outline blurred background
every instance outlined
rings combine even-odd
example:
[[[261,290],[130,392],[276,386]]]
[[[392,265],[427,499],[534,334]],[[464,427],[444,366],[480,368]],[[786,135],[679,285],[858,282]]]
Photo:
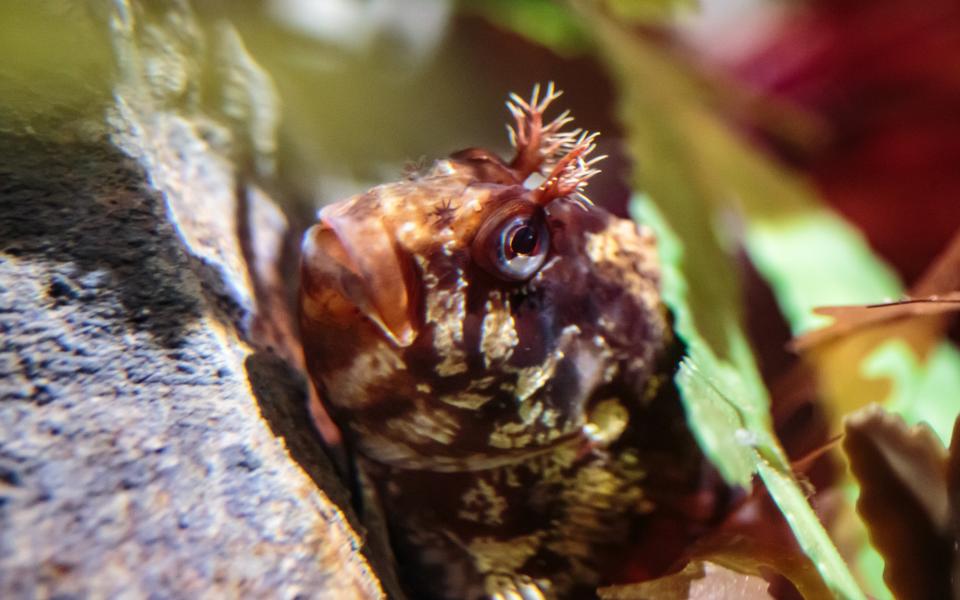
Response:
[[[952,0],[611,0],[596,3],[547,0],[248,0],[199,6],[209,23],[225,17],[237,27],[252,54],[274,80],[281,102],[277,176],[287,199],[308,221],[315,207],[365,190],[458,149],[480,145],[508,155],[504,100],[511,91],[526,96],[534,83],[552,81],[565,93],[556,110],[570,107],[580,127],[601,132],[599,152],[610,156],[588,190],[594,201],[623,216],[637,192],[667,203],[680,194],[673,173],[699,195],[769,206],[825,202],[850,221],[909,288],[960,228],[960,6]],[[781,316],[766,284],[746,259],[743,265],[750,329],[765,376],[772,383],[795,362],[783,347],[797,329]],[[635,48],[611,48],[612,36],[587,12],[596,7],[630,31]],[[628,74],[617,71],[615,53],[652,52],[656,64]],[[861,295],[815,293],[820,304],[881,301],[867,285]],[[665,89],[657,104],[631,104],[630,94],[649,95]],[[778,180],[772,185],[748,172],[759,164]],[[829,287],[829,279],[803,285]],[[744,164],[724,161],[735,153]]]
[[[602,132],[602,151],[612,157],[591,190],[594,200],[622,212],[630,192],[631,161],[625,156],[617,80],[600,56],[597,27],[570,6],[599,4],[631,27],[642,41],[664,51],[672,66],[701,79],[699,92],[713,115],[734,125],[758,152],[803,174],[819,195],[860,226],[872,245],[910,282],[931,261],[960,223],[956,201],[960,186],[960,7],[952,0],[609,0],[597,3],[518,0],[209,0],[193,6],[209,27],[225,19],[236,27],[252,56],[272,78],[281,101],[278,179],[300,203],[324,203],[398,176],[404,168],[473,145],[506,152],[504,99],[511,90],[526,95],[535,82],[555,81],[581,127]],[[88,18],[108,14],[110,2],[11,2],[0,6],[0,126],[7,128],[77,118],[108,94],[112,69],[109,44]],[[653,90],[664,83],[652,77],[644,83]]]
[[[628,16],[644,38],[667,50],[680,69],[689,66],[719,91],[716,114],[735,123],[758,149],[807,176],[821,196],[860,226],[872,244],[909,281],[915,279],[960,225],[960,9],[952,0],[816,0],[810,1],[728,0],[617,2],[610,8]],[[525,96],[535,82],[555,81],[581,127],[602,132],[602,152],[613,156],[605,165],[606,177],[591,186],[594,200],[623,211],[628,193],[629,161],[624,155],[615,84],[599,59],[587,24],[560,4],[545,0],[274,0],[223,4],[254,55],[274,78],[283,102],[280,176],[305,195],[328,201],[396,177],[407,163],[433,159],[465,146],[482,146],[506,152],[504,98],[512,90]]]
[[[599,152],[609,156],[587,191],[595,202],[625,217],[641,198],[652,198],[676,228],[707,233],[686,239],[690,256],[731,253],[750,335],[764,379],[787,412],[779,432],[787,438],[812,427],[810,419],[784,425],[812,394],[795,376],[799,358],[785,349],[789,339],[812,328],[810,309],[818,305],[870,303],[898,297],[915,285],[960,229],[960,3],[952,0],[228,0],[204,0],[190,5],[202,30],[234,29],[250,58],[265,75],[253,96],[270,127],[252,142],[270,151],[270,165],[251,168],[283,206],[296,228],[309,224],[318,207],[384,183],[459,149],[477,146],[508,154],[506,99],[511,91],[526,97],[535,83],[552,81],[565,93],[556,110],[571,108],[578,127],[601,132]],[[98,130],[121,70],[103,28],[126,3],[11,0],[0,7],[0,132],[22,135],[77,135]],[[907,402],[906,421],[930,420],[944,441],[960,403],[956,397],[960,359],[953,349],[939,357],[947,379],[926,378],[915,358],[903,358],[901,372],[919,396],[893,398],[891,390],[860,387],[863,369],[879,341],[819,364],[823,381],[850,385],[823,388],[829,431],[845,413],[871,400]],[[183,73],[157,68],[151,80],[229,116],[215,57],[198,81],[182,82]],[[856,573],[872,595],[886,597],[877,563],[863,560]],[[941,342],[945,326],[923,331],[923,354]],[[725,272],[704,259],[699,275],[723,280]],[[691,307],[709,322],[716,307],[709,301]],[[851,558],[863,548],[862,535],[842,549]],[[960,273],[959,245],[947,268]],[[210,47],[196,47],[197,56],[217,56]]]

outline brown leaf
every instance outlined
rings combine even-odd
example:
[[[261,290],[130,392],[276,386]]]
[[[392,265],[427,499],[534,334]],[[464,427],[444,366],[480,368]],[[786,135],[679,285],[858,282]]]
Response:
[[[951,580],[952,584],[953,598],[960,599],[960,547],[957,543],[960,538],[960,419],[956,419],[954,427],[947,464],[946,482],[950,516],[950,525],[954,541],[952,573]]]
[[[601,600],[718,600],[724,599],[765,600],[773,598],[768,591],[769,582],[757,575],[742,573],[709,561],[697,561],[689,562],[682,571],[642,583],[607,587],[598,590],[598,595]]]
[[[926,270],[911,288],[906,300],[895,302],[869,305],[847,306],[832,306],[817,308],[816,313],[834,317],[833,324],[798,337],[791,342],[790,346],[793,351],[808,350],[815,346],[870,325],[885,323],[906,317],[917,317],[932,316],[960,310],[960,232],[957,232],[948,246]],[[930,320],[942,328],[945,321],[941,318]]]
[[[954,235],[946,249],[942,251],[913,286],[910,291],[913,296],[928,296],[947,291],[960,290],[960,231]]]
[[[784,576],[807,599],[827,599],[833,597],[821,578],[813,561],[803,552],[782,513],[770,497],[768,491],[763,486],[754,486],[751,494],[736,507],[717,528],[702,538],[687,553],[693,559],[715,563],[737,571],[758,576],[762,573],[773,573]]]
[[[834,322],[829,326],[809,332],[794,339],[790,344],[790,349],[794,351],[805,351],[838,337],[847,335],[869,326],[885,323],[907,317],[926,317],[942,315],[951,312],[960,311],[960,291],[908,299],[894,302],[864,305],[828,306],[816,308],[815,313],[835,318]]]
[[[884,580],[897,598],[950,598],[950,568],[952,557],[953,536],[950,531],[946,478],[947,456],[942,444],[930,428],[925,425],[908,427],[900,416],[884,412],[879,406],[869,406],[845,419],[846,435],[843,445],[853,474],[862,487],[856,508],[868,529],[871,542],[885,559]]]

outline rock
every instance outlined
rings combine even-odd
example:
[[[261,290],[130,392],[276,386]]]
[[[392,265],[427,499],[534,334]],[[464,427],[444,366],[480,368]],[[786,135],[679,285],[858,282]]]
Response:
[[[102,14],[79,10],[72,2],[65,18],[80,20],[112,42],[111,90],[90,94],[85,106],[30,115],[12,105],[0,114],[0,597],[312,597],[377,598],[386,595],[370,564],[377,563],[391,587],[387,560],[366,549],[344,490],[312,426],[280,261],[290,254],[291,235],[282,212],[258,183],[271,179],[275,94],[229,24],[200,28],[184,1],[148,11],[134,3],[118,1]],[[225,102],[211,108],[207,94],[209,64],[217,64],[215,97]]]

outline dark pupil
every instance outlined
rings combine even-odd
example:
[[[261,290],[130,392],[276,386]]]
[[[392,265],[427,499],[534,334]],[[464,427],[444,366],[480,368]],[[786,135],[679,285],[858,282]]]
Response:
[[[537,231],[532,227],[525,225],[517,229],[512,238],[510,244],[511,249],[515,254],[524,255],[529,255],[535,250],[537,241]]]

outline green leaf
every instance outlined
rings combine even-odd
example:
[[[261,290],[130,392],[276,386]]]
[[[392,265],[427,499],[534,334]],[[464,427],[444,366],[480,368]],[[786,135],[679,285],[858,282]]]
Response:
[[[847,223],[830,211],[812,206],[777,218],[770,218],[751,210],[750,203],[744,203],[747,222],[746,248],[755,265],[773,289],[781,309],[795,335],[829,324],[830,318],[812,313],[815,307],[842,304],[869,304],[898,296],[902,290],[893,271],[875,257],[860,234]]]
[[[690,318],[692,307],[686,294],[692,282],[685,278],[682,244],[654,203],[640,199],[633,204],[635,216],[657,232],[663,265],[663,299],[674,313],[676,333],[688,344],[688,355],[682,364],[676,379],[687,409],[690,425],[703,449],[728,481],[748,485],[754,473],[759,475],[796,536],[801,547],[814,563],[829,588],[839,597],[854,599],[864,597],[842,559],[808,503],[802,490],[795,480],[776,441],[768,417],[767,399],[754,366],[740,372],[729,362],[719,360],[703,337],[693,327]],[[732,354],[743,365],[750,357],[742,329],[732,319],[728,333],[738,348]]]
[[[664,300],[675,314],[675,332],[687,344],[688,352],[677,379],[693,432],[707,455],[729,481],[745,485],[753,474],[758,473],[790,525],[802,548],[814,563],[828,588],[839,598],[864,598],[860,589],[805,498],[772,431],[769,415],[769,401],[742,327],[738,286],[732,260],[715,228],[719,208],[736,196],[738,181],[770,183],[776,177],[762,163],[746,162],[746,173],[730,173],[731,160],[751,156],[706,108],[699,86],[677,62],[594,9],[594,3],[578,3],[615,78],[621,85],[622,117],[627,128],[629,148],[639,168],[638,182],[649,194],[652,201],[633,204],[638,217],[656,229],[664,256]],[[764,208],[769,215],[809,203],[802,193],[796,193],[783,204]]]
[[[501,28],[518,33],[532,41],[563,55],[574,55],[582,53],[590,47],[589,36],[582,26],[566,8],[552,0],[460,0],[459,7],[462,12],[478,14]]]
[[[694,308],[710,301],[695,295],[713,292],[702,284],[730,282],[729,263],[720,250],[712,254],[700,252],[692,256],[685,251],[684,236],[676,231],[658,205],[640,198],[633,206],[634,217],[656,231],[662,266],[662,297],[673,312],[675,333],[687,344],[687,355],[676,378],[686,403],[688,421],[701,446],[727,481],[748,487],[756,471],[755,444],[758,440],[750,435],[752,431],[760,431],[765,441],[771,444],[767,401],[754,367],[745,360],[744,339],[735,302],[735,289],[728,289],[711,296],[713,303],[708,311],[697,313]],[[730,357],[739,356],[740,366],[752,375],[743,378],[738,367]],[[709,315],[709,329],[702,329],[698,317]],[[713,273],[703,273],[703,267],[712,267]],[[695,259],[704,256],[712,256],[709,261]],[[735,405],[727,398],[738,398]],[[714,237],[707,232],[707,240]]]
[[[651,22],[660,21],[672,16],[683,10],[689,10],[698,6],[697,0],[606,0],[605,4],[609,11],[621,21],[638,22]]]
[[[582,23],[558,0],[458,0],[459,11],[479,15],[497,26],[520,35],[561,55],[570,56],[581,54],[592,49],[592,40]],[[682,12],[694,9],[698,4],[698,0],[599,0],[602,6],[620,21],[628,23],[653,23],[662,22]]]
[[[790,473],[773,464],[762,461],[758,463],[758,471],[767,489],[788,522],[805,554],[812,560],[826,583],[836,597],[851,599],[865,599],[864,595],[818,519],[811,509],[804,494]]]
[[[755,210],[745,201],[746,248],[754,264],[769,283],[795,335],[823,325],[826,318],[811,312],[818,305],[869,304],[903,296],[903,288],[891,269],[870,250],[862,236],[849,224],[825,209],[813,206],[774,218]],[[856,353],[857,331],[841,342],[847,348],[825,349],[823,356],[813,359],[822,362],[846,360],[843,371],[826,370],[830,365],[821,367],[821,378],[847,378],[845,382],[833,382],[841,397],[824,397],[834,411],[833,420],[839,422],[845,414],[870,403],[878,403],[903,417],[908,424],[930,423],[945,445],[949,444],[953,423],[960,412],[960,353],[953,344],[930,337],[928,356],[922,357],[901,338],[909,332],[909,322],[892,327],[875,327]],[[863,381],[886,381],[886,386],[864,386]]]
[[[922,422],[929,424],[945,446],[949,446],[954,423],[960,410],[960,353],[954,345],[949,343],[939,343],[925,360],[920,360],[912,349],[902,340],[892,339],[879,347],[863,362],[862,369],[866,376],[890,379],[893,384],[886,406],[887,410],[900,415],[909,426]]]

